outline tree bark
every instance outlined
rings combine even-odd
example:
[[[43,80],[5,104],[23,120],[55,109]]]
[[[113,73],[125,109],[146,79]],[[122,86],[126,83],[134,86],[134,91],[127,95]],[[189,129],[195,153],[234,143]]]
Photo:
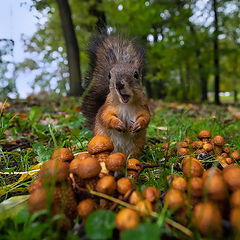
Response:
[[[214,72],[215,78],[214,82],[215,90],[215,96],[214,100],[215,104],[219,105],[220,103],[219,94],[220,76],[219,56],[219,46],[218,42],[219,28],[218,16],[217,5],[217,0],[213,0],[213,4],[214,18],[214,53],[213,51],[214,59]]]
[[[67,54],[68,65],[70,77],[69,76],[70,82],[70,88],[69,95],[72,96],[80,96],[83,92],[83,90],[81,84],[81,75],[80,64],[79,49],[74,27],[72,20],[71,11],[68,1],[69,0],[56,0],[56,1],[58,5],[62,28],[65,41],[66,48]]]

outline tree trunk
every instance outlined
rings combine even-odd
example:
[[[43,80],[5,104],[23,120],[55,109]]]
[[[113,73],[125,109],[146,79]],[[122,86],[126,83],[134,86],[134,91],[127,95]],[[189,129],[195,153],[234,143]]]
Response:
[[[217,0],[213,0],[214,21],[214,29],[215,27],[214,34],[214,71],[215,79],[214,83],[215,89],[215,96],[214,100],[215,104],[219,105],[220,103],[219,94],[220,76],[219,56],[219,51],[218,38],[219,32],[218,27],[219,27],[217,7]]]
[[[70,88],[69,95],[72,96],[80,96],[83,92],[83,90],[81,84],[81,75],[80,64],[79,49],[77,39],[75,33],[74,26],[72,20],[70,7],[68,3],[68,0],[56,0],[56,1],[58,5],[62,28],[65,41],[66,48],[67,54],[68,65],[70,77],[69,76],[70,82]]]

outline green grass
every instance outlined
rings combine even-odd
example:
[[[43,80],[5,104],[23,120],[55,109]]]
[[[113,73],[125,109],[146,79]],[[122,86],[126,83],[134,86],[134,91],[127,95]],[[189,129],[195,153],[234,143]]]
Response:
[[[27,194],[27,189],[29,185],[36,177],[35,175],[30,176],[22,181],[18,182],[19,175],[13,174],[13,172],[25,172],[30,170],[36,165],[49,159],[54,149],[61,147],[70,147],[74,153],[86,150],[88,142],[92,137],[91,133],[86,127],[82,114],[77,111],[78,106],[75,99],[69,99],[68,101],[64,100],[55,103],[52,101],[50,106],[44,101],[40,106],[24,107],[18,108],[17,103],[11,102],[12,106],[7,112],[0,115],[1,126],[0,137],[0,154],[1,160],[0,167],[0,171],[6,174],[0,174],[0,197],[1,201],[8,199],[13,196]],[[157,102],[157,107],[152,115],[151,122],[148,129],[146,146],[140,159],[141,162],[156,163],[161,161],[161,167],[158,169],[146,169],[141,175],[137,187],[141,190],[148,185],[154,185],[163,193],[169,188],[168,184],[165,176],[173,174],[182,175],[182,171],[176,171],[174,167],[179,158],[174,150],[175,143],[181,141],[187,137],[197,141],[197,135],[200,130],[205,129],[211,131],[213,136],[218,135],[224,136],[227,144],[231,149],[240,150],[240,122],[233,121],[231,115],[225,107],[210,105],[188,105],[184,104],[180,105],[161,102]],[[53,219],[49,218],[44,222],[39,221],[39,217],[42,213],[30,216],[25,206],[22,211],[13,218],[0,220],[0,233],[1,239],[60,239],[64,235],[52,228],[52,224]],[[159,211],[159,215],[154,221],[164,234],[180,237],[180,232],[168,228],[165,223],[167,217],[173,218],[171,212],[162,207],[162,203],[159,201],[156,207]],[[28,139],[29,143],[28,147],[21,147],[16,144],[16,148],[10,151],[6,151],[9,147],[13,147],[15,143],[9,144],[15,139]],[[152,222],[152,218],[144,218],[141,222],[147,225],[141,225],[139,232],[142,228],[147,231],[153,227],[148,225]],[[80,239],[77,235],[77,230],[73,229],[62,239]],[[170,143],[170,150],[173,154],[170,157],[161,149],[164,142]],[[27,114],[26,118],[16,115],[12,115],[13,111]],[[195,231],[195,239],[201,239],[200,235]]]

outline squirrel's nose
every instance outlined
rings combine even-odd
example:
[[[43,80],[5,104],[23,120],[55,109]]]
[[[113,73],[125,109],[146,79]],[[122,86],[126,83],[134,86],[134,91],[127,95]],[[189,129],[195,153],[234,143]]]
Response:
[[[124,85],[121,81],[117,81],[116,84],[116,86],[118,90],[122,90],[124,87]]]

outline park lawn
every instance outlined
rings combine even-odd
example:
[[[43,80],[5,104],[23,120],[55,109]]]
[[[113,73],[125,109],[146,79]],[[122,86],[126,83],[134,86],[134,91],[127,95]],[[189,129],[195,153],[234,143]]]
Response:
[[[0,233],[1,239],[61,239],[61,233],[52,227],[53,218],[49,218],[42,223],[39,219],[42,213],[30,216],[26,206],[26,197],[30,183],[36,179],[36,173],[43,162],[49,160],[54,150],[61,147],[69,148],[75,153],[87,150],[87,145],[92,137],[92,133],[87,128],[81,112],[81,105],[79,99],[65,98],[58,101],[51,99],[41,99],[34,98],[26,100],[9,101],[10,106],[1,111],[0,148],[0,180],[0,201],[6,203],[7,207],[0,206]],[[127,239],[127,236],[137,237],[143,230],[145,238],[148,231],[153,232],[153,239],[158,239],[160,234],[167,239],[173,237],[179,238],[186,237],[182,231],[166,224],[166,219],[176,220],[172,213],[162,206],[162,198],[169,187],[167,179],[168,175],[184,176],[181,169],[175,168],[180,158],[175,147],[176,143],[188,137],[195,141],[199,132],[204,129],[210,131],[213,136],[220,135],[225,138],[226,146],[233,150],[240,150],[240,122],[233,113],[238,113],[239,109],[231,107],[202,104],[182,104],[174,102],[170,103],[159,101],[150,101],[152,116],[148,129],[146,146],[139,160],[143,163],[154,164],[160,163],[160,168],[147,168],[139,177],[136,187],[140,190],[149,185],[156,186],[161,193],[160,201],[157,206],[158,215],[154,220],[150,217],[141,218],[141,224],[137,230],[121,235],[121,239]],[[89,223],[86,230],[82,224],[78,224],[81,219],[76,219],[74,228],[68,232],[64,239],[79,239],[86,237],[85,232],[95,231]],[[201,239],[200,235],[192,225],[190,220],[185,227],[191,231],[195,239]],[[168,152],[163,151],[162,146],[167,142],[170,147]],[[107,233],[119,237],[113,227]],[[212,164],[216,164],[216,160],[212,159]],[[227,237],[232,236],[228,232]]]

